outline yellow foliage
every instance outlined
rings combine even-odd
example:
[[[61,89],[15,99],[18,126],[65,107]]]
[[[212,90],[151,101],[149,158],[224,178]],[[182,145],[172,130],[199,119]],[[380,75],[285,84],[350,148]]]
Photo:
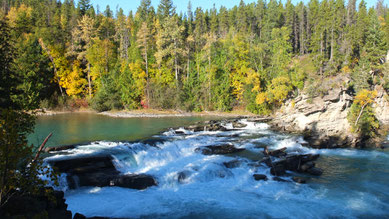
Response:
[[[354,100],[354,103],[359,105],[362,106],[373,103],[375,98],[377,97],[377,91],[371,91],[364,89],[357,93],[357,95]]]
[[[345,66],[340,70],[344,73],[350,73],[351,71],[350,67],[349,66]]]
[[[129,66],[132,76],[134,80],[136,89],[141,93],[143,94],[145,92],[143,92],[145,88],[146,82],[146,72],[142,69],[142,65],[140,61],[136,61],[138,62],[128,64],[130,65]]]
[[[267,100],[267,96],[265,92],[263,92],[259,93],[256,97],[256,102],[259,106],[260,105],[266,102]]]
[[[25,20],[31,20],[32,9],[31,7],[27,7],[25,4],[21,4],[19,8],[13,7],[11,8],[7,16],[8,19],[11,27],[15,27],[17,23],[22,21]]]
[[[83,71],[80,66],[80,62],[79,61],[75,61],[72,66],[72,70],[68,72],[68,76],[63,79],[62,80],[63,87],[66,88],[66,93],[70,96],[74,96],[79,97],[83,95],[81,94],[84,94],[87,83],[86,79],[82,77]]]
[[[273,79],[271,84],[267,90],[266,92],[262,92],[257,95],[256,99],[256,103],[260,105],[266,102],[270,104],[274,103],[274,104],[278,105],[280,104],[287,99],[289,92],[293,89],[290,82],[289,78],[284,76],[283,76],[278,77]]]

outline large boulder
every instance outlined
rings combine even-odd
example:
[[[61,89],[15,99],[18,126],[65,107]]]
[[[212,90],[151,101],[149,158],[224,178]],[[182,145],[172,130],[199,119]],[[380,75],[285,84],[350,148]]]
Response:
[[[112,157],[108,155],[100,155],[98,156],[79,157],[63,160],[52,160],[48,162],[58,171],[67,174],[67,180],[69,188],[73,189],[84,186],[98,186],[96,187],[115,186],[137,189],[144,189],[157,184],[155,179],[151,176],[143,174],[135,175],[137,174],[125,175],[121,175],[119,171],[117,171],[112,161]]]
[[[113,158],[109,155],[101,155],[97,156],[90,156],[73,158],[61,160],[50,160],[48,161],[49,163],[52,167],[60,172],[65,173],[75,174],[93,172],[103,171],[109,170],[116,171],[112,161]]]
[[[271,162],[270,158],[266,160],[267,165],[272,168],[271,169],[270,171],[272,175],[279,176],[285,174],[285,170],[297,172],[306,173],[317,176],[322,174],[323,172],[324,171],[319,168],[315,168],[315,164],[316,163],[312,162],[319,158],[320,155],[316,154],[307,154],[303,155],[290,155],[283,158],[275,162]]]
[[[196,152],[200,152],[205,155],[214,155],[229,154],[243,151],[246,149],[238,148],[237,148],[230,144],[225,144],[223,145],[218,145],[206,146],[200,147],[195,149]]]

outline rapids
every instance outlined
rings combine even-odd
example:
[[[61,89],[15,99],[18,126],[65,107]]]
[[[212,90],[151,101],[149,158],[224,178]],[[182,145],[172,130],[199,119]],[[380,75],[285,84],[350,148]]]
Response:
[[[302,145],[304,141],[302,137],[274,132],[270,130],[268,124],[251,122],[240,120],[247,125],[244,129],[232,129],[232,124],[223,124],[231,131],[201,132],[192,132],[179,127],[178,131],[185,134],[178,134],[172,129],[154,136],[162,141],[154,145],[138,142],[97,141],[57,154],[45,159],[65,159],[70,156],[78,156],[88,154],[109,154],[113,156],[115,166],[121,173],[145,173],[154,176],[158,182],[158,186],[151,187],[145,190],[137,190],[115,187],[82,187],[72,191],[67,188],[64,173],[59,189],[64,191],[69,210],[80,213],[88,217],[96,216],[120,218],[264,218],[389,218],[389,151],[342,149],[311,149]],[[308,179],[307,184],[299,184],[292,182],[280,182],[271,180],[270,168],[255,163],[263,157],[262,152],[265,145],[272,149],[287,147],[287,153],[305,154],[309,153],[321,155],[316,164],[325,171],[321,177],[302,175]],[[238,147],[247,149],[232,155],[204,155],[194,151],[197,147],[216,144],[231,143]],[[240,165],[235,168],[228,168],[222,163],[239,159]],[[253,177],[255,173],[268,175],[269,181],[255,181]],[[283,179],[287,180],[298,174],[289,172]]]

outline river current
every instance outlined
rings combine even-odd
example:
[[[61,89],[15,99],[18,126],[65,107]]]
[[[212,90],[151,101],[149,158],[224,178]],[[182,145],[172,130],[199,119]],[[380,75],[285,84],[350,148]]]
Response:
[[[152,137],[164,140],[154,145],[139,142],[115,141],[97,141],[83,145],[60,154],[54,154],[46,159],[61,159],[88,154],[109,154],[113,156],[115,166],[122,174],[135,173],[145,173],[154,176],[159,185],[143,190],[138,190],[115,187],[83,187],[73,190],[68,190],[64,173],[60,179],[61,185],[57,188],[64,191],[69,210],[80,213],[88,217],[97,216],[119,218],[389,218],[389,150],[323,149],[311,149],[305,146],[303,137],[270,131],[268,124],[251,122],[243,119],[241,123],[247,124],[246,128],[232,129],[232,124],[226,123],[222,125],[232,130],[209,132],[210,131],[192,132],[183,128],[168,130]],[[254,165],[263,157],[262,152],[265,145],[272,150],[287,147],[287,153],[304,154],[321,154],[315,165],[324,170],[323,175],[318,177],[303,175],[298,175],[307,178],[307,184],[299,184],[291,181],[281,182],[272,180],[269,168],[263,165]],[[231,143],[236,147],[247,150],[231,155],[204,155],[194,150],[200,146],[224,144]],[[255,173],[268,175],[269,181],[255,181],[253,177]],[[239,165],[234,168],[227,168],[223,163],[238,160]],[[282,178],[289,181],[296,173],[289,172]]]

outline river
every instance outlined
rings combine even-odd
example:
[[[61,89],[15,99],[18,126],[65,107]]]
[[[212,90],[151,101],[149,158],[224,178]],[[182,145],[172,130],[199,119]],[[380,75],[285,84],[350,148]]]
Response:
[[[60,189],[64,191],[69,211],[81,213],[88,217],[97,216],[119,218],[333,218],[389,218],[389,150],[323,149],[319,150],[301,146],[304,141],[301,137],[271,131],[267,124],[242,121],[248,127],[222,132],[192,132],[181,128],[182,134],[175,134],[174,130],[160,133],[161,129],[186,125],[206,118],[202,118],[122,119],[89,115],[82,119],[86,115],[61,115],[52,117],[38,118],[37,133],[46,133],[54,129],[57,136],[52,144],[69,144],[94,141],[47,159],[62,159],[66,156],[79,156],[96,153],[106,153],[113,156],[116,168],[123,173],[145,173],[154,176],[158,182],[158,186],[151,187],[143,191],[116,187],[82,187],[75,190],[69,190],[62,175]],[[287,148],[288,153],[304,154],[308,153],[321,154],[315,165],[325,170],[321,177],[301,175],[308,179],[307,184],[298,184],[293,182],[263,181],[255,181],[252,177],[254,173],[265,174],[271,179],[269,168],[265,166],[251,165],[261,158],[264,144],[271,149]],[[207,156],[194,151],[198,146],[231,143],[240,148],[246,148],[245,152],[228,156],[218,155]],[[154,147],[143,143],[123,141],[152,136],[165,139]],[[228,168],[222,163],[238,159],[240,164],[237,168]],[[296,174],[291,172],[282,178],[288,180]],[[186,178],[178,180],[179,172],[185,172]],[[232,124],[225,124],[228,129]]]

